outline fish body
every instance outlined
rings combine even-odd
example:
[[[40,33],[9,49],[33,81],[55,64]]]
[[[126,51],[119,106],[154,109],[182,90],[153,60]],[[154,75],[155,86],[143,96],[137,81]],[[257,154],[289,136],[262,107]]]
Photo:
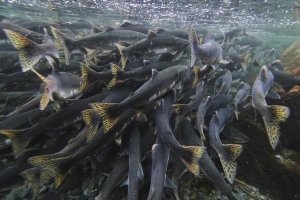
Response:
[[[288,107],[279,105],[268,105],[265,99],[273,83],[274,76],[267,66],[263,66],[260,71],[252,87],[252,104],[255,109],[261,114],[264,122],[270,143],[274,150],[279,141],[280,133],[280,128],[279,124],[285,121],[289,117],[290,111]]]
[[[223,108],[219,110],[218,110],[211,120],[209,124],[209,133],[210,143],[212,147],[216,150],[219,156],[223,169],[225,173],[226,177],[231,184],[234,180],[236,175],[237,168],[237,164],[236,159],[238,158],[242,151],[242,146],[238,144],[222,144],[222,142],[219,135],[225,127],[226,126],[231,122],[234,111],[232,108]]]
[[[232,82],[232,75],[230,71],[228,69],[225,74],[220,77],[215,81],[214,88],[214,92],[216,95],[221,94],[225,94],[225,95],[229,93],[230,91],[231,86]]]

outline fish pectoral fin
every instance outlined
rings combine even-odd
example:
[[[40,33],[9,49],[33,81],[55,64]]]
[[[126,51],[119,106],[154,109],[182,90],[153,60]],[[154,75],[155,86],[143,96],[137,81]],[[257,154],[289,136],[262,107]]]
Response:
[[[177,191],[178,188],[176,184],[167,176],[165,178],[164,187],[169,188],[173,190]]]
[[[109,116],[109,109],[110,109],[116,105],[118,104],[116,103],[93,103],[89,105],[91,106],[91,108],[99,114],[102,119],[103,124],[104,128],[105,133],[106,132],[111,129],[116,122],[118,118],[113,118]]]
[[[224,159],[220,157],[220,160],[226,177],[228,181],[232,184],[235,179],[235,178],[237,171],[237,162],[235,160],[231,161],[227,161]]]
[[[139,180],[142,181],[143,181],[144,177],[144,174],[143,169],[141,164],[139,164],[139,168],[137,173],[138,177]]]
[[[22,66],[22,71],[24,72],[29,70],[35,66],[39,61],[42,58],[43,54],[37,54],[35,53],[40,53],[39,48],[38,44],[33,41],[32,41],[20,34],[11,30],[3,29],[7,37],[11,42],[13,46],[17,49],[21,66]],[[31,53],[34,52],[35,54]]]
[[[124,52],[124,50],[126,47],[121,45],[117,43],[114,43],[118,50],[120,54],[121,58],[122,69],[124,70],[128,59]]]
[[[123,74],[125,74],[125,71],[121,69],[118,65],[114,64],[112,64],[111,67],[111,71],[113,76],[110,82],[109,82],[107,87],[109,88],[107,89],[111,89],[115,87],[118,83],[118,75],[122,73]]]
[[[182,157],[180,158],[185,165],[189,170],[192,173],[197,176],[200,174],[199,160],[202,158],[205,148],[204,147],[196,146],[182,146],[184,145],[180,146],[189,154],[186,154],[190,156],[186,157]]]
[[[24,151],[29,144],[31,140],[31,138],[27,138],[28,131],[27,129],[17,130],[9,129],[5,129],[7,130],[0,130],[0,134],[4,135],[10,139],[12,144],[12,146],[15,157],[19,157]]]
[[[25,180],[25,184],[29,187],[33,189],[34,197],[37,197],[40,192],[40,188],[39,179],[40,170],[37,168],[29,168],[20,173],[24,179]]]
[[[83,119],[87,127],[87,142],[91,142],[94,138],[98,128],[99,122],[100,121],[99,117],[96,112],[92,109],[86,109],[86,110],[81,111]]]

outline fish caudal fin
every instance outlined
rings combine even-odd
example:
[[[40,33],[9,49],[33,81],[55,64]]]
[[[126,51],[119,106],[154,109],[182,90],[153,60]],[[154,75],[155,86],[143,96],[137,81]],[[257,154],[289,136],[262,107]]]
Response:
[[[222,145],[227,153],[229,154],[230,159],[225,159],[221,156],[220,155],[220,160],[226,177],[229,182],[232,183],[235,179],[235,178],[237,171],[237,164],[236,160],[240,155],[242,151],[242,145],[236,144],[225,144],[223,145]]]
[[[266,129],[270,143],[273,149],[275,149],[279,141],[280,133],[280,123],[286,121],[290,114],[290,111],[288,107],[279,105],[272,105],[270,106],[269,107],[269,111],[271,112],[272,116],[272,118],[268,120],[268,119],[263,118]]]
[[[90,104],[91,108],[99,114],[102,119],[102,121],[104,128],[104,132],[106,132],[108,131],[113,127],[117,120],[117,118],[113,118],[109,116],[109,109],[116,105],[115,103],[94,103]]]
[[[40,110],[44,110],[46,108],[50,101],[50,97],[47,90],[45,84],[43,90],[44,90],[41,95],[40,104],[39,108]]]
[[[198,46],[199,44],[197,35],[196,31],[192,26],[189,31],[189,39],[191,51],[191,62],[190,67],[192,68],[194,66],[197,59],[197,57],[199,50],[199,46]]]
[[[68,65],[69,65],[70,58],[71,54],[71,49],[68,44],[72,43],[73,41],[74,40],[70,38],[65,35],[57,29],[51,26],[51,31],[55,39],[56,46],[58,50],[63,50],[64,52],[65,60],[65,64]]]
[[[87,136],[87,142],[91,142],[94,138],[98,128],[99,122],[100,121],[99,117],[95,111],[91,109],[86,109],[81,112],[82,114],[83,119],[88,129]]]
[[[32,196],[37,197],[40,192],[40,185],[39,180],[40,170],[37,168],[31,168],[24,170],[21,174],[25,180],[25,184],[29,187],[32,188],[34,195]]]
[[[117,85],[118,81],[118,75],[121,73],[125,73],[118,65],[114,64],[111,65],[111,70],[113,77],[109,83],[108,84],[108,89],[112,89],[113,88]]]
[[[39,54],[39,52],[42,52],[39,47],[38,44],[33,41],[32,41],[18,33],[10,30],[4,29],[3,29],[7,37],[11,42],[13,46],[17,49],[19,57],[20,64],[23,72],[27,71],[33,68],[39,61],[42,58],[43,54]]]
[[[0,130],[0,134],[4,135],[10,139],[12,144],[13,152],[15,156],[15,157],[19,157],[24,151],[29,144],[31,140],[30,138],[26,138],[26,136],[28,133],[29,132],[25,129],[21,130],[15,130],[9,129],[7,130]]]
[[[189,170],[192,173],[197,176],[200,174],[199,160],[202,158],[204,152],[204,148],[199,146],[182,146],[184,145],[180,146],[185,150],[188,156],[181,157],[181,159],[182,161]]]
[[[198,86],[197,85],[201,80],[200,74],[201,70],[199,66],[194,66],[193,69],[194,75],[194,79],[192,85],[194,87]]]
[[[173,107],[176,114],[179,114],[183,112],[183,111],[187,106],[187,104],[173,104],[172,107]]]
[[[127,47],[121,45],[117,43],[114,43],[118,50],[120,54],[121,58],[122,69],[124,70],[128,59],[124,53],[124,49]]]
[[[88,64],[83,63],[81,66],[81,77],[82,79],[80,85],[80,92],[84,92],[88,90],[89,86],[88,76],[89,70],[89,69],[87,65]]]

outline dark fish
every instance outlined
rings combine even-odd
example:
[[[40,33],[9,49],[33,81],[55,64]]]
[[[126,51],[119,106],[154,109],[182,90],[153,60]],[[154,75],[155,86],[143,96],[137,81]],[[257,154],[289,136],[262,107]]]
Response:
[[[195,146],[185,146],[180,144],[174,136],[169,123],[170,118],[172,110],[172,105],[175,100],[175,95],[172,91],[163,97],[160,106],[156,109],[155,114],[155,119],[157,134],[176,156],[180,158],[185,165],[194,175],[198,176],[200,172],[199,171],[199,166],[198,162],[202,156],[203,151],[203,147]]]
[[[260,71],[252,87],[252,104],[255,109],[261,114],[264,122],[270,143],[274,150],[279,141],[280,133],[280,123],[286,121],[290,114],[290,111],[288,107],[279,105],[268,105],[265,99],[270,89],[273,84],[273,75],[271,71],[265,66],[263,66]]]
[[[158,71],[161,71],[169,67],[181,64],[183,63],[180,61],[171,62],[159,61],[153,61],[144,66],[140,66],[135,68],[131,70],[125,71],[121,69],[121,68],[114,64],[111,67],[111,71],[113,75],[113,77],[108,86],[110,88],[115,87],[118,83],[122,82],[131,81],[139,82],[146,81],[151,78],[152,74],[152,70],[154,69]]]
[[[217,79],[216,80],[214,86],[214,94],[216,95],[221,94],[225,94],[223,95],[229,94],[231,88],[232,80],[232,75],[230,71],[228,69],[225,74],[221,76]]]
[[[222,53],[223,51],[221,45],[213,39],[212,33],[208,33],[206,36],[204,44],[200,45],[199,46],[198,37],[195,29],[191,27],[189,35],[191,51],[191,67],[193,67],[194,66],[197,59],[197,58],[201,58],[200,59],[203,64],[210,65],[220,64],[219,63],[221,59],[222,61]]]
[[[219,190],[231,200],[240,200],[242,199],[239,194],[234,193],[234,192],[231,186],[227,183],[223,177],[223,176],[218,170],[206,151],[205,149],[202,157],[199,161],[200,170],[204,173],[206,177],[210,180],[215,187],[215,188]],[[202,146],[203,146],[203,142],[197,136],[194,130],[190,121],[184,118],[181,118],[179,123],[181,123],[181,128],[177,128],[182,132],[181,134],[185,143],[185,144],[190,145],[197,146],[195,145]]]
[[[183,39],[168,35],[158,35],[154,32],[150,30],[146,38],[147,39],[143,39],[127,47],[117,44],[116,45],[119,50],[121,57],[122,69],[124,69],[126,65],[127,61],[129,57],[138,56],[145,56],[148,54],[152,55],[168,53],[174,54],[174,55],[184,50],[188,45],[188,41]]]
[[[197,113],[197,121],[196,123],[198,131],[199,131],[202,138],[203,139],[205,139],[205,134],[204,136],[203,128],[205,121],[206,116],[211,115],[213,111],[214,111],[226,106],[230,101],[231,99],[231,95],[216,95],[218,96],[210,97],[209,97],[199,105]]]
[[[141,164],[141,138],[139,129],[136,126],[131,130],[130,135],[128,147],[129,161],[128,183],[128,199],[134,200],[138,200],[139,198],[139,185],[141,180],[143,180],[143,170]]]
[[[51,27],[52,34],[54,35],[56,44],[58,49],[58,50],[62,50],[64,51],[65,59],[66,64],[69,65],[70,56],[72,51],[76,49],[81,49],[81,50],[85,49],[85,52],[89,51],[89,49],[96,49],[97,47],[106,48],[111,48],[115,46],[113,44],[121,41],[123,42],[130,43],[138,41],[146,37],[144,34],[138,32],[126,30],[111,31],[98,33],[96,34],[90,35],[80,39],[74,39],[70,38],[62,33],[60,31],[53,27]]]
[[[156,28],[155,31],[156,34],[160,35],[164,34],[166,35],[170,35],[181,38],[187,40],[189,39],[189,36],[187,32],[185,31],[169,31],[164,29],[158,28]]]
[[[238,158],[242,151],[242,145],[236,144],[223,144],[219,136],[225,126],[227,126],[231,121],[234,113],[232,108],[223,108],[219,110],[218,110],[211,120],[209,124],[209,133],[210,143],[212,147],[216,150],[218,154],[224,171],[227,179],[232,184],[234,180],[236,175],[237,168],[237,164],[236,159]]]
[[[300,86],[300,79],[287,74],[274,68],[271,66],[270,65],[269,69],[272,73],[274,77],[274,82],[281,84],[284,88],[291,88],[296,85]]]
[[[152,161],[151,180],[150,189],[147,200],[158,200],[162,199],[164,186],[166,181],[166,176],[167,168],[169,157],[170,149],[164,145],[163,141],[158,137],[157,141],[156,142],[152,147]]]
[[[128,162],[128,158],[127,156],[123,156],[119,158],[118,158],[116,162],[112,165],[114,166],[104,184],[99,194],[95,199],[96,200],[105,200],[110,199],[110,196],[113,191],[114,188],[122,183],[126,178],[128,169],[129,169]]]
[[[124,20],[123,23],[113,28],[116,30],[127,30],[139,32],[145,34],[147,34],[150,29],[150,26],[145,25],[143,24],[135,23],[128,21]]]
[[[235,37],[242,36],[240,35],[245,35],[246,33],[246,31],[244,27],[237,26],[237,27],[232,28],[232,29],[225,33],[225,38],[229,40],[230,40]]]
[[[19,58],[23,73],[24,72],[33,69],[36,65],[42,58],[46,58],[50,65],[54,67],[58,65],[59,63],[59,55],[54,43],[44,28],[45,32],[43,40],[41,44],[39,44],[35,42],[16,32],[7,29],[3,29],[6,35],[17,50],[19,55]]]
[[[105,127],[105,131],[109,130],[109,128],[114,122],[114,117],[121,113],[125,110],[129,108],[135,107],[140,107],[148,104],[154,101],[165,94],[169,91],[173,89],[181,87],[182,83],[187,79],[188,74],[188,67],[183,65],[175,65],[177,66],[170,67],[166,69],[159,72],[154,71],[152,78],[150,79],[128,97],[118,104],[96,103],[91,106],[98,111],[102,118],[104,122],[107,126]]]

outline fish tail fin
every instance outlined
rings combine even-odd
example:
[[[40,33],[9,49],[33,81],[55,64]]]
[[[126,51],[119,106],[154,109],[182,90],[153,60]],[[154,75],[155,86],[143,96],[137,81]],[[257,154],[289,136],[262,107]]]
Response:
[[[186,156],[181,157],[182,162],[183,162],[188,169],[195,175],[198,176],[200,173],[199,160],[202,158],[205,148],[198,146],[183,146],[183,145],[181,146],[187,154],[186,155]]]
[[[30,168],[23,171],[21,174],[23,177],[25,181],[25,184],[29,187],[33,189],[34,197],[37,197],[40,192],[40,188],[39,179],[40,170],[37,168]]]
[[[44,84],[43,92],[42,92],[41,96],[39,109],[42,110],[44,110],[46,108],[50,101],[50,97],[48,92],[46,88],[46,85]]]
[[[286,121],[290,114],[290,110],[288,107],[279,105],[272,105],[268,107],[270,112],[271,112],[272,116],[270,119],[263,118],[266,129],[270,143],[273,149],[275,149],[279,141],[280,133],[280,123]]]
[[[30,138],[26,137],[28,133],[27,129],[19,130],[8,129],[6,130],[0,130],[0,134],[4,135],[10,139],[11,141],[13,150],[15,157],[19,157],[24,151],[29,144],[31,140]]]
[[[57,29],[51,26],[51,31],[55,39],[55,43],[58,50],[63,50],[64,52],[65,60],[65,64],[68,65],[69,65],[70,58],[72,47],[71,49],[70,44],[72,44],[73,40],[61,32]]]
[[[7,37],[11,42],[13,46],[17,49],[19,57],[20,64],[23,72],[27,71],[33,68],[39,61],[42,58],[43,54],[38,45],[38,44],[31,40],[16,32],[10,30],[4,29],[3,29]]]
[[[111,65],[111,70],[113,77],[109,83],[108,84],[108,88],[111,89],[117,85],[118,81],[118,76],[120,73],[124,73],[124,72],[118,65],[114,64]]]
[[[124,70],[128,59],[124,51],[124,50],[126,47],[121,45],[117,43],[115,43],[115,45],[117,48],[120,54],[121,58],[122,69]]]
[[[235,178],[237,171],[237,164],[236,160],[240,155],[242,151],[242,145],[236,144],[223,144],[225,145],[221,145],[225,148],[225,151],[230,155],[230,159],[225,159],[221,157],[220,158],[221,163],[226,177],[229,182],[232,183],[235,179]]]
[[[187,106],[187,104],[173,104],[172,106],[174,109],[175,113],[179,114],[180,113],[184,112],[183,111]]]
[[[115,103],[93,103],[89,105],[91,106],[91,108],[98,114],[99,114],[102,119],[103,124],[104,128],[104,132],[106,132],[110,130],[116,122],[117,120],[117,118],[112,118],[114,117],[109,116],[109,109],[110,109],[116,105]]]
[[[54,155],[55,154],[49,154],[45,155],[41,155],[35,156],[28,158],[28,163],[31,165],[36,167],[41,165],[42,163],[46,162],[51,159],[55,158]]]
[[[70,157],[61,157],[59,158],[51,159],[41,164],[41,169],[40,180],[43,185],[51,180],[51,178],[54,178],[55,186],[57,188],[62,184],[67,175],[68,171],[64,171],[60,169],[59,170],[59,165],[63,162],[69,158]]]
[[[82,80],[80,84],[80,91],[83,92],[88,90],[89,86],[88,76],[90,68],[89,70],[89,67],[86,65],[88,64],[82,63],[81,68],[81,76]]]
[[[194,79],[192,84],[193,88],[197,86],[197,85],[201,80],[200,74],[201,70],[199,66],[194,66],[193,69],[194,75]]]
[[[199,45],[198,39],[196,31],[194,27],[191,27],[189,31],[189,39],[191,50],[191,63],[190,67],[192,68],[194,66],[197,59],[198,54],[199,50],[198,44]]]
[[[230,160],[228,161],[222,158],[220,158],[221,164],[223,168],[225,175],[227,179],[230,183],[234,183],[232,182],[236,179],[235,178],[237,171],[237,162],[234,160]]]
[[[87,137],[87,142],[91,142],[92,140],[95,136],[95,134],[97,131],[100,119],[99,118],[99,117],[94,110],[90,109],[86,109],[81,112],[82,114],[83,119],[85,123],[88,128]]]

